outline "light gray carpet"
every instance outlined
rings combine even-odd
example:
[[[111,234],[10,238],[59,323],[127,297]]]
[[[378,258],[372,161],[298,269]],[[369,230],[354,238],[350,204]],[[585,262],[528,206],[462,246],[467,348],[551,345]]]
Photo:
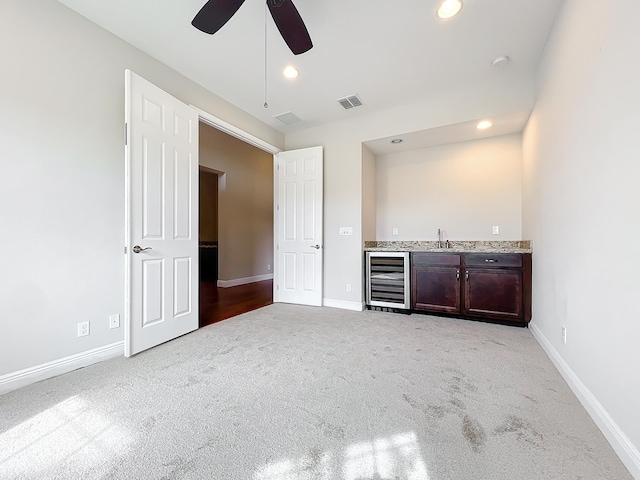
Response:
[[[130,359],[115,359],[0,396],[0,478],[48,479],[141,479],[172,478],[229,480],[504,479],[627,479],[630,475],[527,329],[420,315],[409,316],[378,312],[358,312],[277,304],[205,328]]]

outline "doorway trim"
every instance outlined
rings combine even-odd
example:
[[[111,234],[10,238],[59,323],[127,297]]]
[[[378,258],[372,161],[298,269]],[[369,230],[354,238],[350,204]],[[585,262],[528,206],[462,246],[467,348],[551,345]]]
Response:
[[[279,199],[278,198],[278,171],[276,154],[282,152],[283,150],[225,121],[220,118],[205,111],[190,103],[190,107],[194,109],[198,114],[200,121],[259,149],[271,154],[273,157],[273,169],[274,173],[273,178],[274,184],[273,207],[274,214],[273,218],[274,254],[273,269],[273,299],[274,303],[279,301],[276,285],[277,285],[280,274],[277,267],[277,249],[279,222],[277,211]]]
[[[245,142],[273,155],[277,154],[283,150],[227,122],[191,104],[190,107],[197,111],[200,121],[208,125],[226,133]]]

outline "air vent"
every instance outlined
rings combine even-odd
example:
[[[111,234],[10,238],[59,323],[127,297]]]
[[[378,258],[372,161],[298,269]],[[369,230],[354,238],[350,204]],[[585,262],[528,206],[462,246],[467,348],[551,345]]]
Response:
[[[337,100],[344,109],[348,109],[356,107],[363,105],[363,103],[359,97],[355,94],[348,96]]]
[[[288,125],[300,122],[303,121],[291,112],[287,112],[282,114],[280,114],[273,117],[275,118],[282,122],[283,124]]]

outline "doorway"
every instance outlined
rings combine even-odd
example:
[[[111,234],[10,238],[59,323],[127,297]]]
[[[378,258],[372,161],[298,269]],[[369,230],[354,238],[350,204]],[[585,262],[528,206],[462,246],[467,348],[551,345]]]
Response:
[[[199,155],[200,209],[199,222],[200,308],[199,323],[200,327],[273,303],[273,231],[274,227],[273,202],[273,155],[204,123],[199,124]]]

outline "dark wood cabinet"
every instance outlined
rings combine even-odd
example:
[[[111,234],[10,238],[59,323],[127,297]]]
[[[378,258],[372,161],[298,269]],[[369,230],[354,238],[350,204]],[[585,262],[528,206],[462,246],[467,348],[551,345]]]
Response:
[[[531,254],[520,254],[502,253],[498,254],[476,253],[436,253],[418,252],[412,254],[412,310],[448,314],[473,318],[501,320],[518,323],[529,323],[531,316]]]
[[[432,312],[453,313],[459,313],[461,304],[460,278],[461,274],[461,258],[460,254],[418,253],[412,255],[412,309]]]

